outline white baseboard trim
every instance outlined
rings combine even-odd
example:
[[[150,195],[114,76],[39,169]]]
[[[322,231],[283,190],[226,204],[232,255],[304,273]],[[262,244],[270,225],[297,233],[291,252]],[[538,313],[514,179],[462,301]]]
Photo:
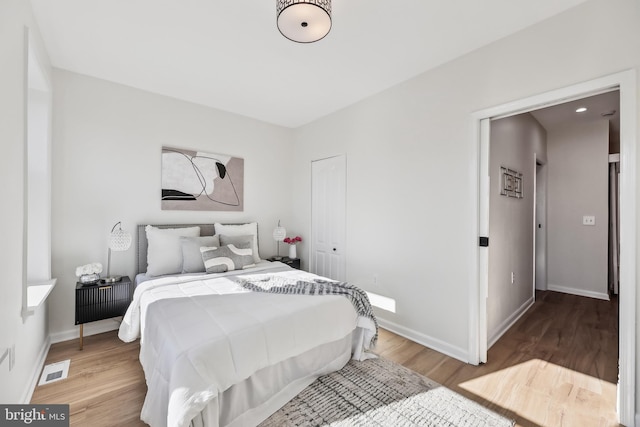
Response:
[[[450,344],[441,340],[428,336],[416,331],[378,317],[377,319],[379,326],[403,337],[429,348],[457,359],[466,363],[468,363],[468,349],[464,349]]]
[[[581,296],[605,300],[609,301],[610,299],[608,293],[602,293],[593,291],[589,291],[580,289],[561,286],[552,284],[548,284],[547,289],[551,291],[554,291]]]
[[[535,302],[533,296],[526,301],[513,313],[499,325],[496,330],[488,334],[488,338],[487,349],[491,348],[501,337],[503,335],[520,319]]]
[[[47,336],[42,345],[32,372],[30,381],[27,383],[27,387],[24,391],[20,401],[23,404],[29,404],[36,386],[37,386],[42,370],[44,367],[47,356],[51,345],[51,341],[49,336]]]
[[[120,324],[120,318],[116,318],[119,320],[109,319],[85,324],[83,333],[84,337],[98,334],[115,330],[119,328]],[[77,326],[73,329],[50,334],[50,339],[51,343],[57,343],[74,339],[79,339],[79,326]]]

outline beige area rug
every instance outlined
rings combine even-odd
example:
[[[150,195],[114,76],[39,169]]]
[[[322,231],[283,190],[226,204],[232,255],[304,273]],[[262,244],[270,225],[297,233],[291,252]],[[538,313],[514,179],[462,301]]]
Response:
[[[483,427],[512,427],[515,423],[425,377],[400,365],[382,358],[359,362],[351,361],[340,371],[321,377],[261,424],[262,427],[305,426],[367,426],[399,427],[420,426]]]

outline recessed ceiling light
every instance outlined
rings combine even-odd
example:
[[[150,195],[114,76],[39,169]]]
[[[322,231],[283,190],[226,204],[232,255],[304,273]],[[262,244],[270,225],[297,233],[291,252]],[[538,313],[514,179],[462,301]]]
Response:
[[[587,108],[585,107],[580,107],[577,109],[576,110],[577,113],[581,113],[587,111]]]

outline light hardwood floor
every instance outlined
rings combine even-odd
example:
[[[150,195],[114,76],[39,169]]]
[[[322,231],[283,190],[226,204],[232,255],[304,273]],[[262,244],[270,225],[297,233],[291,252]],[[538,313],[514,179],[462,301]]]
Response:
[[[525,427],[536,426],[562,427],[618,426],[616,419],[616,393],[618,350],[618,300],[606,301],[553,292],[538,292],[535,305],[489,350],[487,363],[478,367],[466,364],[384,331],[377,352],[382,356],[395,361],[436,381],[459,393],[517,421],[517,425]]]
[[[552,292],[538,293],[535,306],[489,350],[488,363],[479,367],[466,364],[382,329],[376,353],[402,364],[516,421],[518,426],[577,426],[617,426],[615,411],[618,349],[618,301],[609,302]],[[70,403],[71,426],[145,426],[138,418],[147,387],[138,360],[139,342],[126,344],[119,341],[115,331],[85,338],[84,350],[79,352],[77,340],[51,345],[46,364],[71,359],[69,378],[59,382],[37,387],[31,403]]]

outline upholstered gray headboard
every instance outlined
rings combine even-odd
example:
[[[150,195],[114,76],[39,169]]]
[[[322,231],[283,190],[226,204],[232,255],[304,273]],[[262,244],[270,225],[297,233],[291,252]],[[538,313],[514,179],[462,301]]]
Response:
[[[136,254],[137,258],[136,267],[136,274],[145,273],[147,269],[147,255],[148,243],[145,228],[148,224],[139,224],[136,231],[137,241],[137,249]],[[179,228],[192,227],[196,226],[200,227],[200,236],[211,236],[215,234],[214,224],[163,224],[161,225],[149,224],[158,228]],[[233,223],[232,225],[240,225],[245,223]]]
[[[147,224],[137,225],[137,253],[136,274],[143,273],[147,271],[147,255],[148,243],[145,228]],[[155,227],[160,228],[181,228],[199,226],[201,231],[200,232],[201,236],[214,235],[214,224],[168,224],[158,225],[150,224]]]

